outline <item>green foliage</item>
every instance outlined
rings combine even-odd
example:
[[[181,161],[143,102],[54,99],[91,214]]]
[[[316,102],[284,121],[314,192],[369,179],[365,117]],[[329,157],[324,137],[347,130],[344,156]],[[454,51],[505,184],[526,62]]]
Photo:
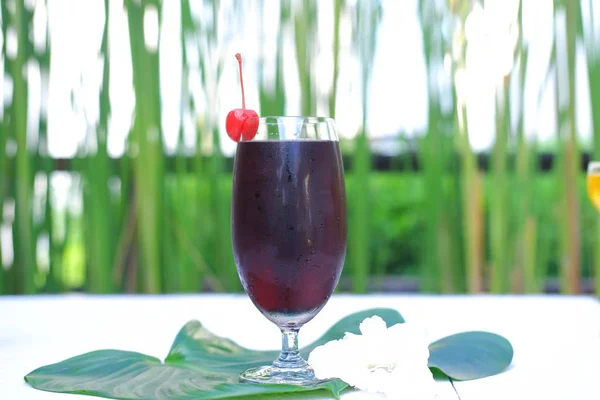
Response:
[[[376,199],[377,206],[371,209],[367,228],[370,233],[366,244],[367,257],[371,260],[370,267],[371,275],[415,277],[421,276],[423,253],[429,249],[425,246],[430,218],[426,211],[418,212],[426,201],[427,192],[425,188],[424,173],[386,173],[372,172],[370,179],[370,194],[372,199]],[[531,190],[535,194],[536,206],[532,216],[538,223],[538,234],[535,255],[536,268],[532,278],[535,292],[539,292],[545,277],[557,277],[559,273],[557,260],[558,254],[559,233],[555,228],[557,218],[555,204],[561,193],[551,174],[537,174]],[[189,257],[191,282],[165,291],[189,292],[199,290],[199,275],[205,276],[208,286],[216,290],[224,290],[218,272],[217,255],[214,248],[214,232],[211,222],[197,226],[194,230],[196,241],[177,223],[172,223],[168,237],[181,248],[172,259],[169,271],[178,271],[182,257]],[[207,179],[198,180],[188,174],[182,177],[168,176],[165,182],[167,209],[174,207],[178,198],[189,198],[196,195],[198,207],[183,206],[177,210],[177,221],[193,221],[197,215],[208,215],[210,211],[210,184]],[[590,278],[596,216],[595,210],[590,206],[583,209],[582,275]],[[81,225],[75,218],[71,223],[71,236],[68,260],[83,251],[85,243],[80,235]],[[76,282],[82,267],[81,260],[68,262],[68,272],[65,278],[68,282]],[[490,209],[492,178],[487,176],[483,182],[484,192],[482,207],[485,211]],[[222,174],[220,186],[224,200],[229,203],[231,194],[231,174]],[[346,261],[346,267],[343,272],[344,277],[353,278],[354,270],[348,266],[353,264],[353,253],[349,252]],[[581,176],[577,183],[578,197],[583,200],[586,196],[585,178]],[[355,189],[357,182],[353,173],[347,173],[346,184],[348,192]],[[482,238],[485,254],[489,255],[491,251],[491,239],[489,232]],[[449,214],[446,218],[449,224],[458,224],[461,216]],[[514,185],[517,178],[512,172],[509,176],[509,185]],[[452,176],[446,175],[441,179],[446,183],[452,182]],[[516,207],[519,201],[519,197],[512,197]],[[231,246],[230,238],[224,246]],[[487,211],[482,218],[489,219]],[[79,288],[71,283],[70,289]],[[435,274],[432,279],[439,279]]]
[[[592,8],[590,0],[556,2],[555,23],[564,23],[565,41],[554,40],[546,78],[567,83],[556,86],[557,140],[542,144],[525,137],[523,104],[528,70],[528,46],[523,37],[522,1],[517,18],[518,33],[513,70],[497,88],[496,134],[488,173],[480,172],[470,140],[464,96],[456,86],[456,74],[466,68],[464,26],[451,21],[464,21],[475,3],[464,0],[446,2],[419,0],[419,13],[429,97],[427,130],[408,146],[417,150],[418,173],[375,173],[367,118],[369,91],[383,9],[380,1],[351,3],[334,0],[331,25],[323,24],[318,1],[302,0],[300,8],[288,0],[280,2],[279,15],[265,22],[268,1],[259,1],[260,29],[278,25],[273,58],[257,56],[260,114],[282,115],[287,111],[289,86],[295,82],[284,81],[285,46],[291,39],[300,93],[300,113],[315,114],[323,108],[335,115],[342,58],[352,56],[357,62],[356,85],[360,92],[362,120],[354,139],[340,143],[352,166],[347,175],[349,222],[349,246],[344,276],[352,281],[352,291],[365,292],[370,275],[418,276],[423,292],[540,292],[548,276],[559,276],[563,292],[580,292],[581,278],[595,275],[596,287],[600,291],[600,219],[588,201],[580,168],[582,151],[592,150],[593,158],[600,158],[600,53],[596,26],[584,26],[583,14]],[[33,180],[50,182],[56,164],[48,157],[46,112],[40,113],[39,127],[28,126],[30,85],[24,70],[35,63],[46,76],[52,68],[48,36],[44,46],[32,45],[33,11],[24,0],[17,0],[12,7],[2,2],[2,37],[15,32],[18,52],[8,55],[7,40],[2,40],[3,72],[12,83],[12,96],[6,96],[0,120],[0,217],[12,214],[0,223],[11,228],[14,259],[8,269],[0,268],[0,293],[58,292],[75,289],[98,293],[119,292],[158,292],[239,291],[241,287],[232,258],[229,215],[231,184],[227,158],[221,153],[218,90],[225,64],[234,58],[223,54],[221,39],[231,34],[231,26],[196,17],[190,0],[180,0],[182,53],[181,118],[194,116],[195,154],[183,144],[183,125],[174,159],[165,158],[161,115],[160,50],[145,45],[144,11],[155,7],[161,29],[162,2],[125,0],[135,99],[135,112],[124,156],[116,161],[109,157],[107,146],[108,125],[111,118],[109,32],[112,21],[106,17],[98,53],[104,61],[99,90],[99,120],[87,129],[87,143],[70,163],[70,175],[77,180],[71,195],[83,195],[82,215],[53,208],[51,185],[40,192]],[[583,143],[576,133],[576,101],[559,103],[558,98],[576,99],[575,54],[577,42],[584,44],[594,131],[592,143]],[[316,38],[323,29],[332,34],[331,71],[316,71],[316,57],[323,55]],[[534,163],[541,150],[556,153],[552,174],[540,174]],[[220,21],[220,1],[202,0],[200,7],[216,21]],[[38,264],[38,241],[47,239],[49,266]],[[343,44],[347,21],[351,26],[351,46]],[[315,87],[324,77],[331,80],[325,93]],[[395,166],[404,163],[405,153],[391,161]],[[31,132],[37,130],[39,143],[30,140]],[[109,16],[109,0],[104,0],[105,16]]]
[[[17,43],[18,47],[15,59],[11,60],[12,68],[10,73],[13,83],[13,93],[9,129],[13,131],[16,139],[17,151],[15,162],[15,215],[16,223],[13,230],[13,244],[16,269],[12,268],[13,284],[16,291],[32,295],[36,291],[34,279],[36,271],[36,245],[32,212],[33,206],[33,172],[31,156],[27,148],[27,118],[28,84],[23,72],[30,57],[29,31],[33,14],[26,8],[24,0],[15,1],[13,21],[13,27],[17,33]]]
[[[140,261],[138,271],[138,283],[140,291],[150,293],[157,293],[161,291],[162,279],[161,271],[162,257],[166,243],[161,238],[164,226],[163,204],[164,166],[160,98],[159,50],[146,47],[144,33],[145,35],[144,13],[148,7],[157,7],[160,21],[160,5],[152,1],[145,0],[141,2],[131,1],[126,2],[129,27],[129,35],[132,59],[133,79],[136,103],[135,118],[133,125],[132,140],[139,152],[134,163],[138,224],[138,230]]]

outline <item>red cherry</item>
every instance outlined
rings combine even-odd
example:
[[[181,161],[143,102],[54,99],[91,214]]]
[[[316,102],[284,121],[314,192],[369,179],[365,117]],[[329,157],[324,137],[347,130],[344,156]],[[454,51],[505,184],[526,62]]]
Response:
[[[246,109],[234,109],[228,113],[226,120],[226,130],[231,139],[237,142],[242,138],[244,140],[249,140],[253,139],[257,132],[258,126],[258,115],[254,110]]]
[[[237,143],[240,139],[249,140],[253,139],[257,132],[258,128],[258,114],[253,110],[245,108],[245,97],[242,72],[242,60],[241,56],[238,52],[235,56],[239,65],[241,90],[242,94],[242,109],[235,109],[229,112],[226,118],[226,131],[230,138]]]

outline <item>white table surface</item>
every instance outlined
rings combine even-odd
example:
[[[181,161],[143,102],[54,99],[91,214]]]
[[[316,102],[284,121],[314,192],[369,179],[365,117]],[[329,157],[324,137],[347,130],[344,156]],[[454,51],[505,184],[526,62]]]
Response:
[[[590,297],[538,296],[498,296],[334,295],[322,312],[301,330],[300,342],[306,344],[317,338],[334,322],[353,312],[375,307],[397,308],[407,321],[417,323],[426,328],[432,341],[447,335],[468,330],[485,330],[501,334],[510,340],[515,350],[513,363],[507,371],[499,375],[479,380],[454,383],[455,390],[449,381],[438,382],[439,398],[467,400],[600,399],[600,302]],[[275,349],[280,342],[279,331],[258,312],[245,295],[94,296],[73,294],[56,296],[0,297],[0,400],[61,400],[92,399],[92,397],[51,393],[35,390],[24,382],[23,377],[33,369],[93,350],[111,348],[136,351],[164,359],[177,332],[189,320],[198,319],[212,332],[232,339],[243,346],[258,349]],[[360,392],[351,392],[343,395],[343,400],[380,398]]]

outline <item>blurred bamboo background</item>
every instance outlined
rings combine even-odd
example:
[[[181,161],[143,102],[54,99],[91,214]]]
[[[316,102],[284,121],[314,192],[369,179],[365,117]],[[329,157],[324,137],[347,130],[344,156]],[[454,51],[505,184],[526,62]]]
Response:
[[[223,78],[235,65],[234,53],[241,20],[272,41],[257,44],[258,55],[245,51],[246,81],[253,107],[262,115],[323,114],[338,118],[349,194],[349,248],[340,291],[413,290],[440,293],[532,293],[557,290],[563,293],[600,292],[600,217],[586,199],[585,164],[588,159],[600,160],[600,2],[596,0],[554,0],[547,18],[553,27],[543,86],[553,89],[554,113],[537,119],[556,118],[553,139],[542,142],[536,134],[526,134],[527,95],[532,75],[530,41],[526,40],[527,23],[537,18],[535,1],[413,0],[420,36],[397,36],[396,41],[416,41],[422,49],[426,77],[427,123],[423,132],[396,132],[382,144],[381,133],[369,131],[369,105],[395,101],[393,92],[385,99],[373,97],[374,62],[382,36],[380,25],[387,12],[386,1],[328,0],[281,0],[275,9],[268,1],[175,0],[170,4],[156,0],[90,0],[74,2],[81,8],[95,3],[102,28],[85,54],[54,51],[53,43],[63,39],[52,35],[51,15],[68,16],[68,6],[56,0],[3,0],[1,7],[2,80],[0,106],[0,294],[51,293],[82,290],[94,293],[237,291],[241,289],[233,261],[230,236],[231,146],[223,131],[224,113],[238,105],[238,80],[225,83]],[[71,157],[56,157],[49,148],[54,84],[65,65],[87,54],[95,66],[72,85],[69,115],[79,121],[64,138],[78,147]],[[473,126],[473,86],[488,85],[494,98],[491,147],[482,153],[472,145],[479,129]],[[109,145],[120,98],[129,96],[134,106],[121,155],[111,154]],[[356,84],[352,113],[361,117],[355,124],[340,122],[341,76]],[[579,100],[588,93],[592,134],[585,139],[578,127]],[[125,46],[129,60],[116,66],[115,43]],[[131,87],[110,81],[125,68],[131,76]],[[392,73],[402,74],[405,61],[399,53]],[[319,43],[319,32],[327,31],[332,43]],[[221,86],[229,87],[231,100],[220,98]],[[164,96],[175,85],[177,99]],[[381,147],[399,149],[392,154],[382,154]],[[415,111],[403,106],[396,113],[409,114]],[[176,113],[164,111],[174,100]],[[297,76],[285,75],[292,63]],[[165,58],[179,67],[166,69]],[[93,29],[80,22],[78,30]],[[588,89],[582,96],[580,79]],[[170,18],[178,24],[162,24]]]

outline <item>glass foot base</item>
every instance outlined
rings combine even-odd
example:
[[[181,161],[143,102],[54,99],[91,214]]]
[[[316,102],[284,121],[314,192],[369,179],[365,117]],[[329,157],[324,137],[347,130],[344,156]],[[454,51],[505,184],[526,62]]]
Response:
[[[284,384],[309,386],[325,382],[316,378],[313,371],[310,367],[292,368],[280,368],[271,364],[270,366],[263,366],[249,369],[240,374],[240,380],[244,382],[264,384]]]

